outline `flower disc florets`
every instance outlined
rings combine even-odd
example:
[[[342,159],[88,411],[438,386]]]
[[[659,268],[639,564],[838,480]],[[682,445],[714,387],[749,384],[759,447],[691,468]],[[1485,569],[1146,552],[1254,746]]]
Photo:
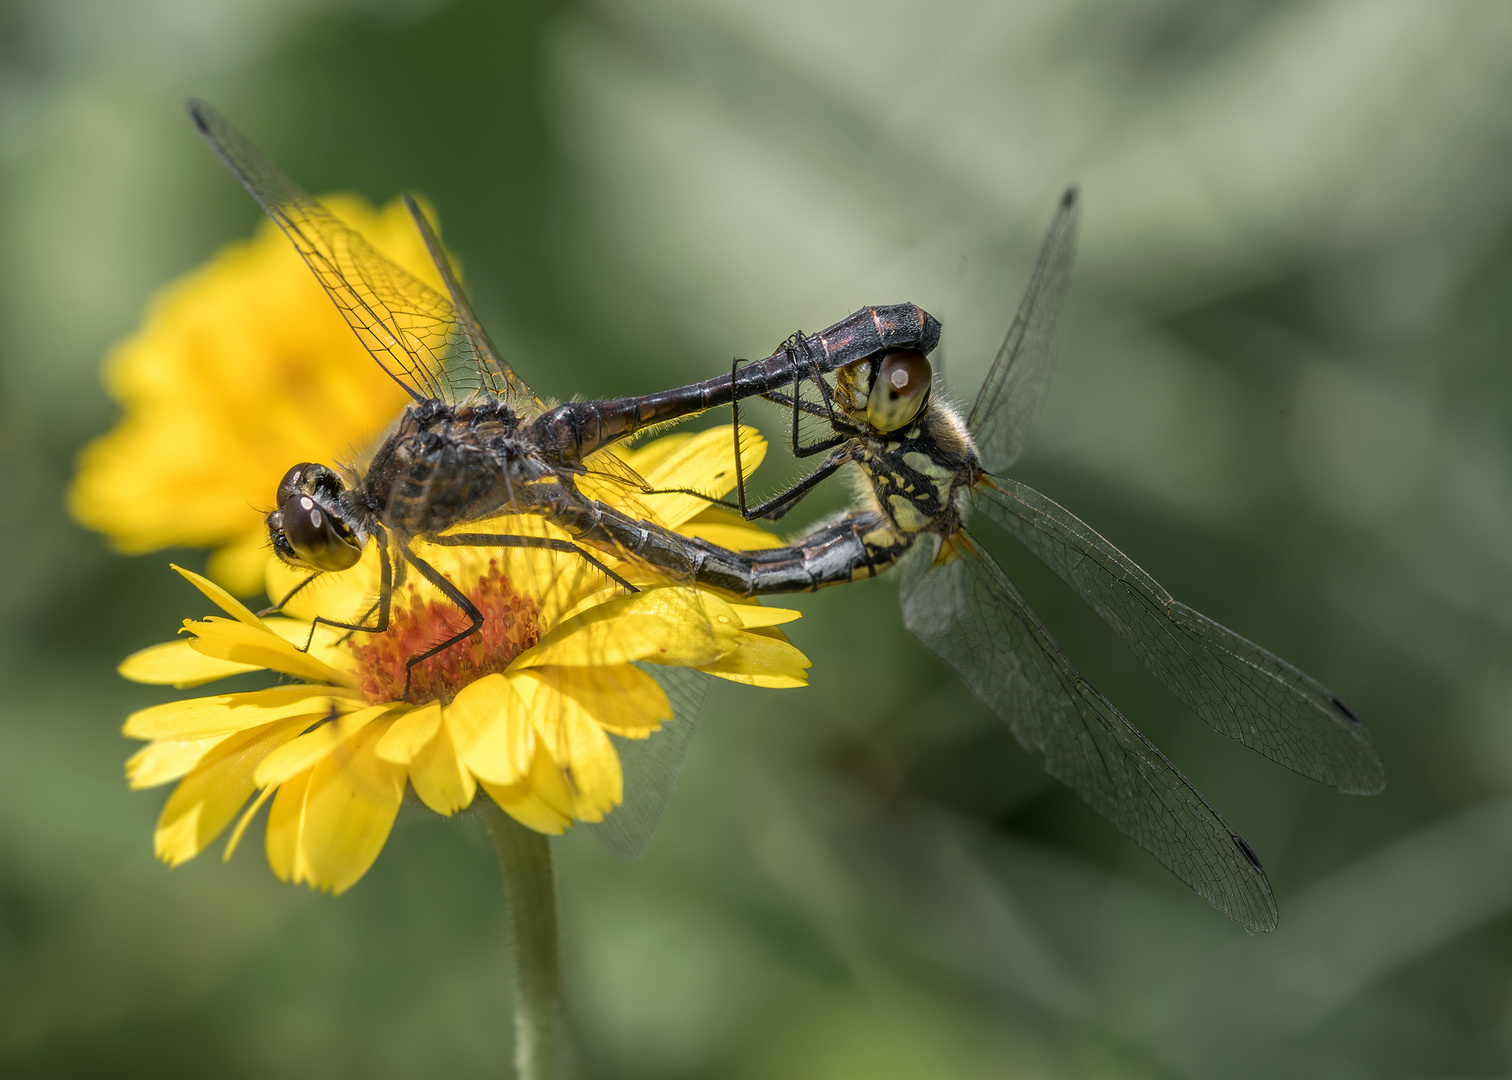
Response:
[[[486,675],[501,672],[521,653],[539,643],[539,606],[534,599],[518,594],[495,561],[490,561],[488,570],[466,594],[485,618],[482,627],[471,637],[407,669],[407,660],[466,629],[466,620],[455,604],[441,596],[421,601],[410,588],[407,604],[394,606],[387,632],[352,639],[351,648],[356,657],[358,687],[371,704],[404,700],[407,681],[409,702],[417,705],[436,700],[448,705],[462,688]]]

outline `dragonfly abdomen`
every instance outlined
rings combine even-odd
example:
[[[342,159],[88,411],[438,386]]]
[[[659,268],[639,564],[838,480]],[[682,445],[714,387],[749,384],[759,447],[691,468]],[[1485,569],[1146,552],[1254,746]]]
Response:
[[[937,346],[942,331],[939,322],[914,303],[865,307],[817,334],[806,337],[797,335],[771,356],[739,367],[732,373],[671,390],[637,397],[563,404],[542,414],[533,424],[532,440],[564,463],[576,463],[603,446],[651,426],[751,396],[770,393],[867,357],[900,350],[913,350],[927,354]]]

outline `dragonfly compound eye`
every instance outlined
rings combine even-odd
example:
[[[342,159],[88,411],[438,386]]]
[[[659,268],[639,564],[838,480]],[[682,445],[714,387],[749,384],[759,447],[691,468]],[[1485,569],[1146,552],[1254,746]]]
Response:
[[[886,355],[878,369],[867,403],[867,420],[878,432],[887,433],[903,428],[917,416],[927,396],[933,374],[928,359],[918,351],[899,351]]]
[[[321,494],[331,497],[338,496],[345,487],[338,474],[326,466],[315,463],[306,462],[290,467],[278,485],[276,501],[278,506],[282,507],[297,494]]]
[[[324,507],[308,495],[294,494],[276,513],[282,536],[297,561],[311,568],[324,571],[339,571],[352,567],[361,557],[361,546],[344,526]],[[284,555],[283,547],[274,536],[275,547]]]

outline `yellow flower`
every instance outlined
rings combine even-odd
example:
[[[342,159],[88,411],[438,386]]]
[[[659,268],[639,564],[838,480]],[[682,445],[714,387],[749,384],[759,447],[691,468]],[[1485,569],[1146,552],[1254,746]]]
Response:
[[[269,798],[265,850],[279,877],[340,893],[365,874],[386,840],[407,788],[438,814],[450,815],[472,804],[479,787],[512,817],[541,833],[559,833],[576,821],[601,821],[622,799],[621,763],[608,734],[645,739],[673,717],[666,694],[640,664],[687,667],[760,687],[803,686],[809,661],[775,627],[799,615],[653,577],[649,569],[629,561],[608,561],[642,590],[626,594],[577,555],[547,550],[447,547],[416,542],[414,550],[466,593],[487,619],[480,633],[416,666],[405,699],[406,661],[466,625],[458,607],[422,579],[397,590],[388,632],[342,637],[312,616],[355,621],[373,606],[379,579],[376,543],[350,571],[322,576],[292,599],[281,616],[261,619],[209,580],[179,570],[228,615],[184,622],[189,639],[146,648],[120,666],[128,679],[186,687],[261,669],[295,680],[271,688],[182,700],[141,710],[126,720],[125,734],[149,742],[126,763],[134,789],[178,781],[161,814],[154,841],[158,857],[174,866],[198,854],[241,815],[226,848],[228,858],[248,823]],[[718,429],[698,435],[674,436],[619,454],[657,485],[725,493],[733,467],[729,431]],[[772,538],[732,515],[710,514],[699,499],[656,494],[636,501],[636,511],[686,534],[717,532],[738,546],[766,546]],[[491,523],[500,532],[565,537],[541,519],[508,516]],[[269,574],[271,594],[287,591],[301,576],[278,562]],[[759,460],[765,444],[747,431],[747,460]]]
[[[225,247],[212,261],[168,286],[155,298],[139,331],[116,347],[105,363],[105,383],[126,413],[116,428],[84,449],[68,502],[78,521],[109,536],[116,549],[135,554],[179,545],[215,547],[208,573],[242,596],[260,587],[269,555],[266,532],[249,507],[267,507],[283,472],[295,462],[343,460],[392,420],[409,398],[370,358],[291,244],[271,222],[265,220],[254,239]],[[386,255],[439,290],[440,283],[413,222],[398,199],[379,213],[361,198],[337,195],[323,201]]]

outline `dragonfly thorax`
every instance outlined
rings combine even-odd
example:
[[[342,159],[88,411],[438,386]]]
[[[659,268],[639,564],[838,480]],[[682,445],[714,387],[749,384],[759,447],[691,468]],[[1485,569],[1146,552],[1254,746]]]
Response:
[[[460,522],[482,519],[508,506],[533,505],[534,489],[560,478],[521,434],[516,415],[500,402],[480,401],[453,406],[433,399],[407,408],[395,428],[375,453],[360,482],[362,500],[381,524],[402,536],[432,535]]]
[[[862,439],[855,459],[870,484],[877,507],[902,534],[936,532],[948,535],[959,529],[965,496],[983,475],[976,447],[955,409],[946,402],[929,402],[906,429],[888,434],[872,434]]]

